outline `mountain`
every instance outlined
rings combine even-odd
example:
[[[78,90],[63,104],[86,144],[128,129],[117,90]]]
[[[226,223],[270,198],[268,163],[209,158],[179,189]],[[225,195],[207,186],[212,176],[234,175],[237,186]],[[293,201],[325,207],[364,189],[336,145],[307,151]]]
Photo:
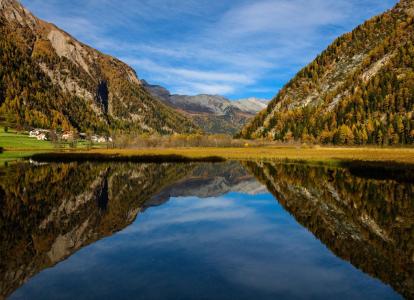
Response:
[[[195,96],[177,95],[173,95],[166,89],[158,85],[152,85],[141,79],[141,81],[144,87],[155,97],[170,106],[185,114],[188,117],[192,119],[194,123],[208,133],[233,134],[237,133],[246,124],[249,119],[253,118],[256,114],[267,106],[267,101],[254,98],[244,99],[237,101],[231,101],[223,96],[215,95],[206,95],[204,94]]]
[[[239,109],[246,112],[249,112],[257,114],[257,113],[266,108],[270,101],[266,100],[252,97],[251,98],[241,99],[233,102],[232,104]]]
[[[154,98],[145,90],[133,69],[117,59],[102,53],[80,42],[54,25],[38,19],[18,2],[14,0],[0,0],[0,62],[2,66],[0,73],[0,111],[3,120],[20,127],[32,127],[74,129],[81,131],[90,130],[100,132],[107,132],[111,129],[130,131],[168,134],[176,132],[192,132],[197,129],[190,120]]]
[[[364,23],[351,32],[340,37],[311,63],[299,72],[278,94],[271,102],[266,110],[259,113],[238,135],[245,138],[266,138],[285,141],[298,140],[313,142],[341,144],[414,144],[414,33],[414,0],[403,0],[392,9]]]

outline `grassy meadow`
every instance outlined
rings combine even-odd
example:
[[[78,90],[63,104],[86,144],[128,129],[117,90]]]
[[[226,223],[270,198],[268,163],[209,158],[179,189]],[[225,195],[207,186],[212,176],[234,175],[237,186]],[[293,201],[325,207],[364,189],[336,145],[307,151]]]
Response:
[[[168,155],[175,154],[193,158],[209,156],[217,156],[232,160],[301,160],[313,162],[329,162],[347,160],[380,161],[392,161],[404,163],[414,164],[414,149],[400,148],[339,148],[317,147],[312,148],[302,147],[265,147],[263,148],[187,148],[165,149],[138,149],[128,150],[130,149],[120,150],[111,149],[105,150],[92,150],[92,152],[104,154],[117,154],[123,156],[135,156],[152,154],[163,155]]]
[[[378,162],[388,163],[392,162],[397,163],[414,165],[414,148],[350,148],[316,147],[311,148],[305,147],[274,147],[252,148],[199,148],[172,148],[122,149],[94,149],[87,152],[83,151],[69,152],[60,154],[59,157],[65,156],[69,157],[74,154],[78,157],[86,156],[93,157],[120,157],[127,159],[135,160],[139,157],[151,156],[152,157],[156,156],[160,157],[179,156],[194,159],[199,159],[213,157],[218,157],[230,160],[276,160],[283,161],[287,160],[308,162],[313,163],[338,163],[346,161],[355,161]]]
[[[57,148],[62,149],[70,149],[69,143],[61,143],[58,145],[53,144],[51,141],[40,141],[35,138],[29,137],[28,133],[24,132],[19,132],[10,128],[6,133],[3,127],[0,127],[0,146],[3,150],[3,153],[0,153],[0,165],[3,165],[8,162],[32,156],[33,154],[40,153],[45,153],[49,152],[58,151]],[[89,147],[88,146],[86,141],[82,141],[77,143],[77,148],[85,150]],[[106,147],[106,144],[99,145],[93,145],[93,148],[99,148]]]
[[[5,150],[22,151],[26,150],[30,151],[37,150],[51,150],[54,148],[53,144],[49,141],[39,141],[35,138],[31,138],[28,134],[24,133],[20,133],[16,131],[9,129],[9,131],[5,133],[4,128],[0,128],[0,147],[4,148]]]
[[[414,148],[346,147],[331,147],[288,145],[253,147],[167,147],[150,148],[146,147],[120,149],[106,149],[106,145],[96,145],[89,151],[85,142],[79,142],[76,149],[71,149],[68,144],[63,143],[57,148],[51,141],[39,141],[25,134],[10,130],[6,132],[0,127],[0,145],[5,151],[0,154],[0,164],[42,153],[43,160],[48,156],[57,160],[66,160],[70,159],[83,160],[121,160],[142,161],[146,159],[153,161],[158,159],[162,161],[187,160],[214,160],[218,158],[230,160],[266,160],[291,161],[313,163],[327,163],[334,164],[343,162],[356,161],[394,163],[414,165]]]

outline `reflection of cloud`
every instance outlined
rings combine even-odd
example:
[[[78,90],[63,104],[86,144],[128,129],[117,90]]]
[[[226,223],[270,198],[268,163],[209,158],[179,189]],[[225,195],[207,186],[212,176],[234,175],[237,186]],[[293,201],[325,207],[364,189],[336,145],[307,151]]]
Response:
[[[160,212],[156,210],[154,213],[154,217],[143,226],[131,226],[119,234],[130,234],[134,232],[149,232],[166,226],[169,227],[174,225],[181,224],[201,222],[207,220],[216,222],[228,220],[240,220],[246,217],[249,212],[247,209],[241,209],[235,210],[232,202],[223,197],[213,198],[207,198],[200,200],[194,197],[189,197],[185,198],[171,198],[170,202],[174,201],[174,205],[177,209],[176,213],[170,214],[163,211]],[[149,208],[150,211],[155,209]],[[164,205],[171,205],[168,203]]]
[[[305,229],[298,225],[269,194],[253,196],[232,193],[222,197],[202,199],[193,197],[173,198],[165,205],[149,209],[139,216],[135,223],[122,232],[81,250],[68,260],[48,272],[43,272],[23,288],[35,294],[46,291],[59,292],[59,279],[65,286],[79,284],[95,295],[108,298],[110,291],[122,290],[123,295],[138,295],[142,298],[163,299],[168,295],[173,298],[197,298],[194,293],[211,298],[229,299],[273,298],[335,298],[339,296],[345,299],[355,298],[366,299],[385,298],[393,294],[389,290],[334,256]],[[66,290],[65,298],[76,296],[77,290]]]

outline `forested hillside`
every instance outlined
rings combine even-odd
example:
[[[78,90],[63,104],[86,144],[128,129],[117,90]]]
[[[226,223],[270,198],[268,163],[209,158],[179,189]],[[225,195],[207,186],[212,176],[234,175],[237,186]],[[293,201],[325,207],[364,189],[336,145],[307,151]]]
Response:
[[[263,111],[242,130],[239,136],[247,138],[266,138],[272,140],[314,142],[340,144],[374,144],[381,145],[414,144],[414,0],[403,0],[391,10],[366,22],[351,32],[340,37],[310,64],[299,72],[278,94],[269,105],[267,109]]]
[[[53,25],[36,18],[15,0],[0,0],[0,121],[18,127],[36,127],[66,130],[91,131],[103,133],[115,130],[169,134],[177,132],[181,133],[195,131],[196,127],[188,119],[154,98],[143,88],[133,69],[116,59],[106,55],[79,42],[69,35]]]

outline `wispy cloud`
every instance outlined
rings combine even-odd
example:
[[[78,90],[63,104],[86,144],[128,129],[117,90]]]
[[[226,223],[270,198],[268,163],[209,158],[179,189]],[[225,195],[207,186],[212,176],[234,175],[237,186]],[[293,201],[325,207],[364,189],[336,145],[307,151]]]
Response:
[[[174,92],[199,93],[220,93],[234,98],[251,96],[270,97],[303,66],[319,53],[337,36],[352,29],[364,20],[393,6],[397,0],[287,0],[233,0],[219,1],[197,0],[126,0],[122,1],[108,0],[76,0],[63,2],[58,0],[24,0],[21,1],[41,17],[55,23],[79,39],[105,52],[121,58],[135,67],[139,75],[151,82],[164,85]]]
[[[225,94],[233,92],[235,85],[248,85],[253,83],[252,78],[244,74],[234,72],[234,73],[216,71],[179,68],[172,66],[164,66],[147,59],[125,58],[120,58],[124,61],[133,66],[138,70],[142,70],[158,74],[159,80],[171,82],[176,88],[176,93],[192,94],[196,93],[219,94]]]

